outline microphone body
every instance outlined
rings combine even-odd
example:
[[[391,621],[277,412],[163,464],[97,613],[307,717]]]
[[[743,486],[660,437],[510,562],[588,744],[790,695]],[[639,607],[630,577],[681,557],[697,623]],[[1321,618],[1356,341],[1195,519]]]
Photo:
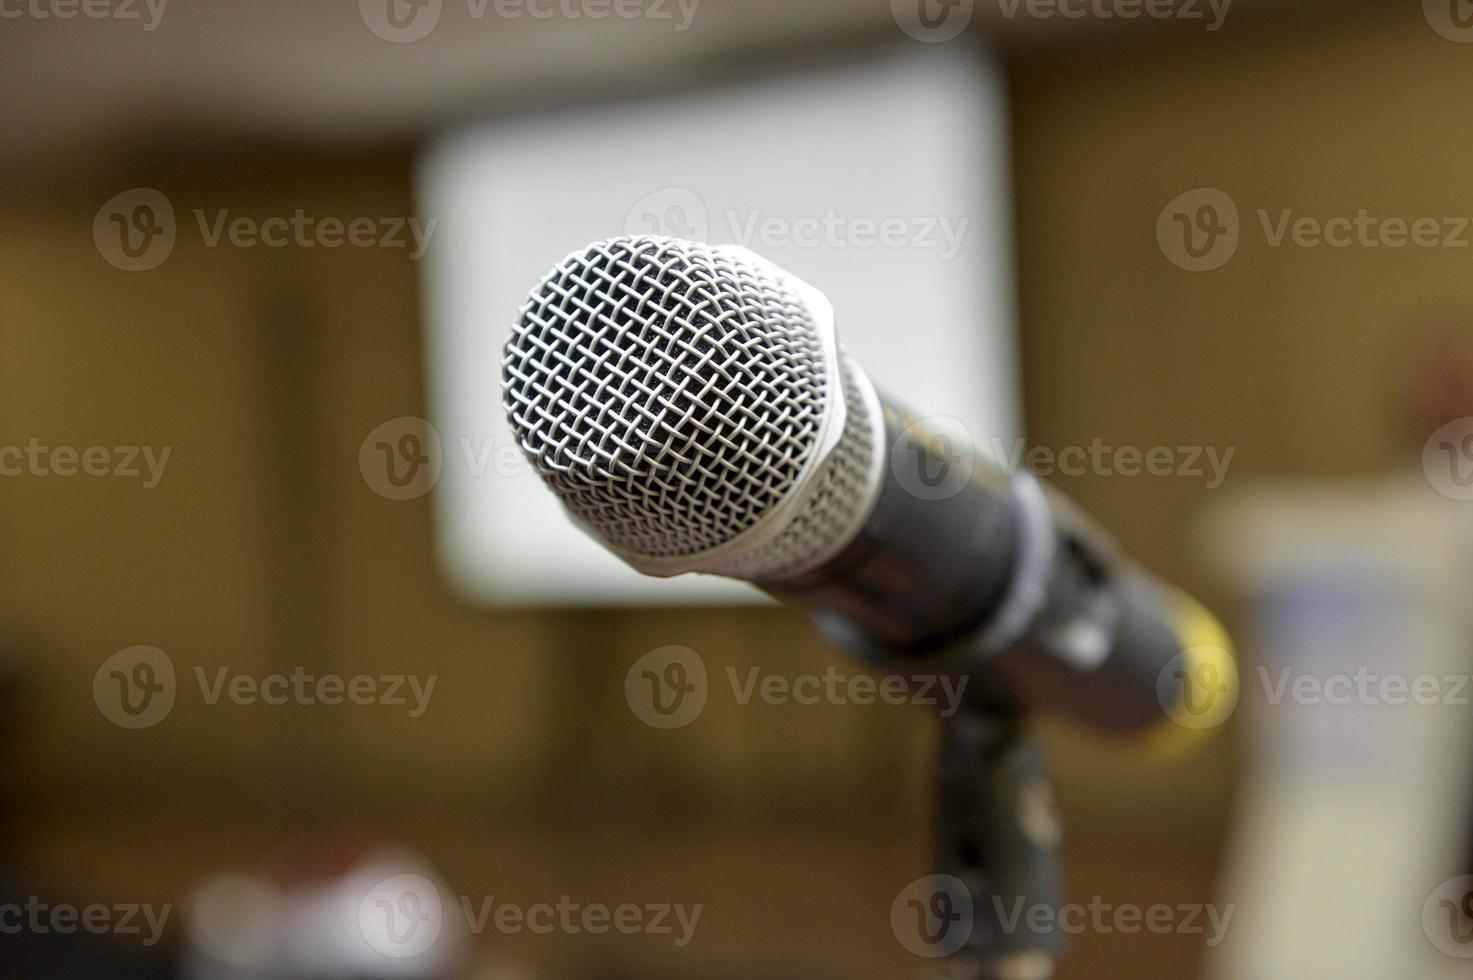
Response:
[[[1016,714],[1043,707],[1105,728],[1134,729],[1164,720],[1174,705],[1162,699],[1176,688],[1171,668],[1193,641],[1173,602],[1183,601],[1118,555],[1112,543],[1065,499],[1024,472],[1008,478],[984,461],[974,461],[972,477],[956,493],[935,499],[920,498],[908,488],[938,480],[947,467],[957,465],[954,441],[925,429],[925,423],[882,400],[888,459],[875,505],[850,543],[816,569],[761,587],[781,600],[810,606],[826,635],[850,652],[902,672],[931,674],[939,670],[970,676],[969,702],[991,711]]]
[[[745,249],[642,235],[599,242],[569,256],[534,289],[507,346],[503,375],[508,417],[525,453],[577,523],[636,569],[655,576],[699,572],[745,579],[785,602],[807,606],[831,640],[898,674],[949,673],[967,677],[971,705],[1007,716],[1050,709],[1107,729],[1140,729],[1169,718],[1188,727],[1224,699],[1193,700],[1192,683],[1209,664],[1214,678],[1227,676],[1226,640],[1210,615],[1134,567],[1067,501],[1024,472],[1007,475],[957,433],[939,431],[880,394],[838,344],[831,307],[821,292]]]

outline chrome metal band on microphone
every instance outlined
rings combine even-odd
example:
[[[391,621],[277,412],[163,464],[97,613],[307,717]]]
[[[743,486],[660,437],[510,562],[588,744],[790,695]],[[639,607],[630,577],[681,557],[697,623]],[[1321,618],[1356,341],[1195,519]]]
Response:
[[[998,653],[1010,647],[1022,638],[1046,602],[1049,573],[1057,551],[1057,537],[1054,530],[1052,513],[1042,487],[1030,472],[1021,471],[1013,476],[1010,483],[1018,536],[1015,573],[1000,607],[976,638],[975,643],[984,654]]]

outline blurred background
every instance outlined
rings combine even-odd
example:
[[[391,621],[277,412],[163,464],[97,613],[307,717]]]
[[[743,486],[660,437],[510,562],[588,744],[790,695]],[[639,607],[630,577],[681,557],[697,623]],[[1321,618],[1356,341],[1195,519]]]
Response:
[[[1222,610],[1243,656],[1243,700],[1216,737],[1170,757],[1045,718],[1037,722],[1064,815],[1070,902],[1199,909],[1200,928],[1078,930],[1060,978],[1462,977],[1473,952],[1469,725],[1466,514],[1473,470],[1473,262],[1465,93],[1473,52],[1473,10],[1458,0],[1415,2],[1011,0],[686,0],[191,2],[0,0],[0,738],[0,966],[22,977],[887,977],[936,975],[891,929],[891,902],[928,868],[935,718],[918,706],[739,702],[722,686],[728,669],[793,676],[862,670],[823,642],[801,612],[753,602],[740,590],[640,583],[576,545],[512,452],[497,414],[498,348],[537,274],[592,238],[645,230],[743,240],[829,292],[861,362],[917,408],[962,418],[979,443],[1043,447],[1032,461],[1147,567]],[[355,923],[366,887],[403,873],[439,883],[444,930],[431,956],[365,958]],[[631,664],[667,644],[697,650],[714,680],[702,715],[677,731],[646,725],[624,696]],[[691,930],[535,930],[476,913],[565,899],[580,906],[702,908]],[[1380,685],[1347,707],[1279,683],[1357,675],[1435,679],[1435,697],[1400,703]],[[1065,450],[1100,445],[1106,461],[1067,468]],[[1139,457],[1168,446],[1172,465],[1153,475]]]

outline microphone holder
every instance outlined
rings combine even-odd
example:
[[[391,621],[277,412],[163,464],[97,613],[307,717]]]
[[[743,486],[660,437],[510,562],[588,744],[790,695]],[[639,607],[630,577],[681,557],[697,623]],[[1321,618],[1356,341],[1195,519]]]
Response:
[[[1040,749],[1027,738],[1018,719],[966,705],[949,718],[942,718],[935,798],[936,857],[930,908],[938,929],[924,937],[934,951],[952,952],[946,963],[948,980],[1050,980],[1063,945],[1056,918],[1062,901],[1062,874],[1059,850],[1062,826]],[[1048,911],[1041,924],[1037,919],[1040,909]]]

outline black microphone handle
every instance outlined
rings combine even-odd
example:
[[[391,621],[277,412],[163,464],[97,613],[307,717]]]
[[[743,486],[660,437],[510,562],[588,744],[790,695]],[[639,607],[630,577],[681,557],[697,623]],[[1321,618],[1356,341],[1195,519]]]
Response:
[[[759,585],[781,599],[806,604],[839,617],[864,636],[864,642],[893,653],[920,652],[965,635],[1001,603],[1013,575],[1019,541],[1018,517],[1005,480],[980,467],[954,495],[923,500],[909,489],[945,478],[954,463],[938,455],[934,439],[914,428],[915,419],[881,398],[885,431],[882,484],[873,510],[855,537],[840,552],[809,573]]]
[[[894,672],[912,675],[942,673],[968,677],[967,699],[973,706],[1008,715],[1045,709],[1111,729],[1140,729],[1176,715],[1202,662],[1189,653],[1206,639],[1227,645],[1219,627],[1196,605],[1158,583],[1118,556],[1112,542],[1063,497],[1046,489],[1025,471],[1009,477],[979,458],[970,479],[956,494],[925,500],[906,487],[935,485],[954,455],[910,415],[882,398],[887,448],[882,487],[870,517],[855,538],[823,566],[797,577],[757,584],[781,600],[809,606],[828,635],[845,648]]]

